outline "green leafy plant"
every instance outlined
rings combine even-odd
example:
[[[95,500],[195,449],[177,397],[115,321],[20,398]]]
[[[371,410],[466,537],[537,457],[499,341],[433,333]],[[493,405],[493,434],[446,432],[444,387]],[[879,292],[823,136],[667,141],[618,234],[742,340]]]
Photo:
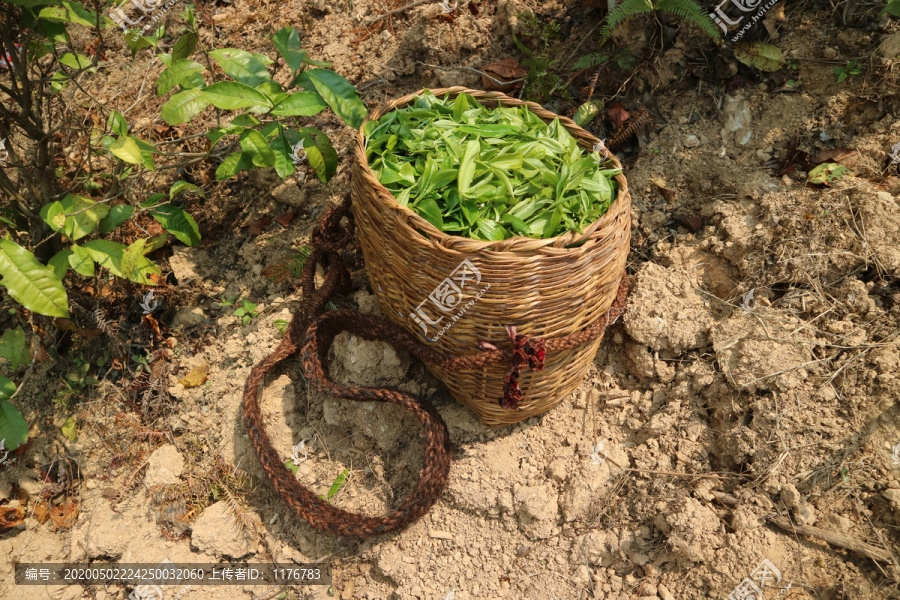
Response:
[[[603,65],[609,61],[611,57],[607,54],[595,53],[590,53],[582,56],[574,63],[572,68],[576,70],[591,68]]]
[[[247,300],[243,300],[241,306],[233,314],[236,316],[241,317],[242,325],[246,326],[254,319],[258,318],[259,314],[256,310],[258,305]]]
[[[201,239],[195,222],[185,210],[173,203],[179,194],[202,191],[188,182],[162,183],[169,191],[138,200],[135,182],[159,176],[157,159],[165,153],[147,141],[133,135],[124,114],[92,98],[93,118],[86,119],[71,108],[83,100],[83,83],[73,83],[77,79],[89,77],[103,64],[102,32],[113,22],[102,14],[88,10],[81,3],[67,0],[13,0],[0,17],[0,56],[7,56],[9,75],[0,82],[0,90],[9,98],[0,104],[0,136],[4,141],[4,169],[0,169],[0,191],[8,200],[0,211],[6,238],[0,241],[0,282],[12,298],[27,309],[44,316],[69,318],[69,301],[65,283],[67,277],[94,277],[98,267],[113,276],[145,285],[156,285],[161,269],[145,256],[165,243],[166,234],[135,240],[130,246],[103,238],[128,221],[148,213],[182,242],[197,246]],[[79,53],[72,39],[84,39],[84,30],[98,42],[89,49],[91,56]],[[64,158],[62,150],[75,149]],[[102,9],[106,3],[101,1],[94,8]]]
[[[808,172],[808,183],[815,184],[821,184],[830,186],[844,177],[850,177],[855,176],[853,172],[845,166],[835,163],[822,163]]]
[[[520,22],[520,34],[525,41],[532,40],[536,48],[530,49],[514,33],[513,38],[518,49],[528,57],[521,60],[520,64],[529,70],[524,77],[523,88],[523,95],[528,99],[542,100],[563,88],[563,82],[557,73],[553,70],[556,66],[557,60],[551,53],[551,43],[558,40],[560,36],[559,24],[553,20],[545,21],[532,12],[525,12],[517,15]]]
[[[302,276],[302,272],[307,259],[313,250],[308,246],[303,246],[293,255],[275,264],[269,266],[261,273],[274,283],[281,283],[290,279],[298,279]]]
[[[9,400],[15,393],[17,388],[13,381],[5,377],[0,377],[0,453],[14,450],[27,441],[28,435],[28,425],[21,413]],[[5,453],[0,458],[0,464],[5,461]]]
[[[82,397],[87,387],[96,385],[100,382],[96,378],[90,375],[91,363],[76,356],[74,360],[74,367],[70,369],[62,379],[62,387],[56,394],[53,399],[54,403],[59,406],[66,406],[71,399]]]
[[[273,326],[278,330],[281,335],[285,335],[287,330],[289,326],[289,322],[283,319],[279,319],[273,322]]]
[[[892,0],[888,1],[886,5],[882,11],[881,10],[882,14],[887,14],[900,17],[900,0]]]
[[[603,41],[609,39],[616,28],[623,23],[638,16],[659,13],[671,14],[695,26],[713,40],[721,39],[721,32],[704,9],[695,0],[654,0],[631,0],[624,0],[616,5],[609,13],[599,35]]]
[[[367,155],[373,172],[402,205],[411,208],[437,228],[447,233],[483,240],[501,240],[518,235],[539,238],[554,237],[571,230],[580,231],[605,213],[615,197],[615,182],[611,179],[620,170],[603,167],[603,158],[596,152],[586,152],[556,119],[549,125],[525,108],[502,107],[488,109],[466,94],[439,99],[427,91],[405,108],[389,112],[376,122],[371,120],[364,129]]]
[[[349,474],[349,469],[346,469],[338,475],[329,489],[327,493],[327,498],[329,501],[338,493],[345,482],[347,477]]]
[[[851,75],[856,75],[861,74],[862,68],[856,60],[851,60],[844,66],[834,68],[832,72],[838,76],[837,82],[840,83],[847,79]]]
[[[192,120],[209,106],[235,114],[227,126],[211,128],[207,133],[212,150],[219,148],[231,150],[216,171],[216,179],[228,179],[242,172],[261,167],[272,167],[283,179],[294,173],[297,164],[305,159],[321,181],[327,181],[334,175],[337,165],[337,154],[327,136],[317,128],[297,125],[297,117],[310,117],[328,107],[348,125],[358,128],[368,112],[355,89],[346,79],[326,68],[328,64],[310,59],[301,46],[299,35],[293,28],[283,28],[273,35],[272,41],[288,72],[288,83],[284,86],[273,80],[267,66],[274,62],[265,55],[234,48],[207,50],[201,47],[207,64],[216,63],[228,78],[207,83],[203,75],[207,67],[190,59],[197,43],[186,45],[180,52],[177,43],[172,53],[159,56],[166,67],[157,81],[157,94],[163,96],[174,91],[161,108],[161,117],[172,126]],[[191,28],[191,40],[200,39]],[[197,27],[194,21],[188,21],[189,28]]]

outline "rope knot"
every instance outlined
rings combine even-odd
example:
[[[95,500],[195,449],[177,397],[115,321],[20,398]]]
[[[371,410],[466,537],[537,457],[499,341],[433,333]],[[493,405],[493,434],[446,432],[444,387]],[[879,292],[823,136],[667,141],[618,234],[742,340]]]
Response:
[[[504,395],[500,400],[500,405],[505,408],[517,408],[524,398],[523,394],[518,385],[518,380],[521,370],[526,363],[531,371],[542,371],[544,367],[545,351],[545,341],[542,337],[529,340],[525,335],[517,335],[516,326],[507,326],[507,330],[513,344],[512,353],[509,363],[510,367],[504,379]]]
[[[349,193],[344,203],[327,212],[318,225],[314,227],[311,237],[310,243],[313,247],[328,251],[336,252],[347,246],[352,239],[354,232],[354,220],[353,215],[350,211]],[[345,216],[348,220],[348,225],[345,227],[341,225],[341,221]]]

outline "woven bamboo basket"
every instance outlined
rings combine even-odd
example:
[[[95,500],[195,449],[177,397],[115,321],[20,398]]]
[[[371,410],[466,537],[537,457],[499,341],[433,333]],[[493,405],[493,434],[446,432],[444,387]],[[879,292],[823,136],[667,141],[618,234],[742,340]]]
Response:
[[[358,235],[372,289],[385,316],[444,353],[456,356],[480,352],[479,341],[488,341],[502,348],[510,344],[505,325],[513,325],[525,336],[551,338],[574,334],[607,315],[623,276],[630,243],[630,198],[624,175],[616,175],[618,194],[607,213],[580,233],[572,232],[548,240],[517,237],[500,241],[480,241],[443,233],[410,209],[400,205],[369,168],[362,129],[356,139],[351,195]],[[580,385],[596,354],[602,337],[567,351],[546,354],[544,371],[522,370],[519,381],[525,399],[516,410],[500,406],[508,365],[496,364],[473,370],[448,372],[435,365],[425,364],[446,386],[456,399],[473,410],[485,424],[495,426],[514,423],[552,408]],[[485,106],[524,106],[548,123],[556,117],[584,148],[591,148],[599,141],[572,121],[550,112],[535,103],[521,101],[499,93],[453,87],[430,90],[436,95],[468,93]],[[367,122],[409,103],[425,90],[392,101],[368,115]],[[616,168],[622,165],[604,150]]]

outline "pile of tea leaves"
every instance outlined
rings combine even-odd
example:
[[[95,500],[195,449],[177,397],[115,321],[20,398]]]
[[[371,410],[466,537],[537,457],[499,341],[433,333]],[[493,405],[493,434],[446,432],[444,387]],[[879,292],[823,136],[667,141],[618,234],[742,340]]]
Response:
[[[524,107],[484,107],[468,94],[460,94],[454,99],[437,97],[427,90],[410,104],[363,126],[369,167],[400,204],[410,208],[443,232],[479,240],[501,240],[516,236],[551,238],[573,230],[579,232],[605,214],[616,196],[615,169],[597,152],[583,149],[556,118],[549,125]]]

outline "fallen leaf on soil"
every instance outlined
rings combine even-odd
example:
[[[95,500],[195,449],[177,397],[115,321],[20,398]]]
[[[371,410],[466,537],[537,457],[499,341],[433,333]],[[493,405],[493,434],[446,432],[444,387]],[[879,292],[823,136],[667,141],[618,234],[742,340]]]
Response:
[[[77,326],[71,320],[62,318],[57,318],[52,321],[56,327],[61,330],[66,330],[75,332],[83,337],[95,337],[101,334],[101,330],[97,329],[84,329]]]
[[[55,531],[62,529],[69,529],[74,525],[79,513],[79,509],[77,503],[68,500],[50,509],[51,528]]]
[[[42,363],[47,362],[49,355],[41,343],[38,337],[35,336],[31,338],[29,346],[29,355],[32,361],[36,360]]]
[[[483,71],[495,79],[504,82],[522,78],[526,73],[517,60],[507,57],[502,60],[482,67]],[[485,91],[510,91],[516,89],[521,86],[521,82],[499,84],[486,77],[482,76],[482,85]]]
[[[260,235],[267,226],[272,222],[269,216],[264,216],[250,224],[248,228],[248,234],[255,236]]]
[[[43,500],[35,505],[33,514],[35,518],[39,524],[43,524],[49,519],[50,515],[50,508],[45,500]]]
[[[767,72],[777,71],[784,66],[784,60],[783,55],[780,49],[773,45],[761,42],[752,42],[754,43],[740,44],[736,45],[733,50],[735,58],[742,63],[748,66]]]
[[[817,165],[828,162],[838,163],[850,169],[854,167],[858,161],[861,155],[858,150],[847,148],[836,148],[822,151],[821,151],[808,160],[813,165]]]
[[[578,126],[583,127],[590,123],[599,113],[603,105],[602,101],[596,100],[591,100],[579,106],[575,112],[572,118]]]
[[[654,178],[649,181],[663,194],[666,200],[671,202],[675,197],[675,191],[668,187],[664,180],[661,178]]]
[[[840,179],[845,176],[854,176],[854,173],[844,166],[834,163],[824,163],[809,171],[808,177],[808,183],[815,184],[822,184],[829,186]]]
[[[620,102],[616,102],[611,104],[608,110],[608,116],[614,130],[620,129],[625,122],[629,119],[629,114]]]
[[[696,233],[702,230],[704,224],[702,219],[698,217],[691,217],[680,215],[673,215],[672,219],[678,224],[686,228],[692,233]]]
[[[277,223],[285,227],[289,225],[297,213],[291,211],[281,215],[275,219]]]
[[[156,341],[162,341],[162,334],[159,325],[157,321],[153,316],[148,314],[143,316],[142,320],[150,329],[153,333]]]
[[[207,381],[208,375],[208,366],[204,364],[193,369],[183,378],[177,382],[181,384],[186,388],[195,387],[202,385]]]
[[[160,224],[154,220],[143,225],[143,226],[147,233],[151,236],[155,236],[160,235],[165,233],[165,231],[161,224]]]
[[[891,191],[892,195],[896,195],[900,190],[900,178],[893,176],[888,176],[877,188],[881,190],[886,190]]]
[[[7,530],[20,524],[24,521],[24,510],[20,507],[11,508],[13,507],[4,506],[0,508],[0,532]]]

